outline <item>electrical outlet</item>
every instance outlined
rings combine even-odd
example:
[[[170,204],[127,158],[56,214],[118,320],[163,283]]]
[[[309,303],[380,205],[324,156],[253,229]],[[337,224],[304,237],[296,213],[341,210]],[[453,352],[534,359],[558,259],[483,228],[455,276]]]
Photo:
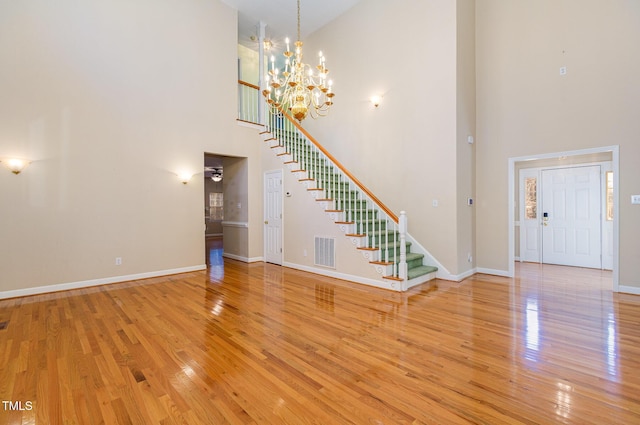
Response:
[[[307,257],[307,251],[305,248],[303,251],[303,256],[306,257]]]
[[[122,265],[122,258],[120,257],[116,257],[115,260],[115,265],[120,266],[118,265]]]
[[[472,253],[468,253],[468,262],[471,263],[473,262],[473,258],[471,254]]]

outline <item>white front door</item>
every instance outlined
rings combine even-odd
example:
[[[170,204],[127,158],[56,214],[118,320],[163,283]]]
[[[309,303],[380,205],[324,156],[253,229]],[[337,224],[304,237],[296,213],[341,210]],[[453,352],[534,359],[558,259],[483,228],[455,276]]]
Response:
[[[264,191],[265,195],[264,214],[265,261],[271,263],[282,265],[283,260],[282,243],[282,169],[265,173],[264,182]]]
[[[542,223],[542,253],[543,263],[595,268],[601,268],[601,174],[600,165],[547,170],[542,170],[542,201],[541,210],[539,215]]]

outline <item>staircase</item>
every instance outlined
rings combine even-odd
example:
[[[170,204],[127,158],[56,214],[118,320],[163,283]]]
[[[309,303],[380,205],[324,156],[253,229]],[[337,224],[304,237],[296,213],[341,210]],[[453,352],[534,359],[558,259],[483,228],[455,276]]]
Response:
[[[289,169],[296,174],[299,182],[304,185],[317,203],[321,203],[327,213],[362,254],[388,284],[391,289],[403,291],[434,278],[438,267],[424,264],[425,257],[424,253],[412,252],[412,240],[406,231],[406,216],[403,211],[398,217],[392,212],[352,175],[287,114],[278,114],[270,113],[266,130],[261,133],[264,140]]]

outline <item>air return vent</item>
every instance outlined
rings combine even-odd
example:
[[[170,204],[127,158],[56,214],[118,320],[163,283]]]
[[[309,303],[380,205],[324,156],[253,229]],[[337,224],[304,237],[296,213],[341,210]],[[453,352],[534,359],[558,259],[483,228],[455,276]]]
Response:
[[[331,238],[315,236],[315,265],[327,267],[331,268],[335,268],[335,238]]]

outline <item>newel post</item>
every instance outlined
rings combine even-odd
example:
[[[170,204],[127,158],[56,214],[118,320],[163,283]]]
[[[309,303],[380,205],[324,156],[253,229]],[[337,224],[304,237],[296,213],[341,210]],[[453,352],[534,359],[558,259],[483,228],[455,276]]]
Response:
[[[400,278],[406,280],[407,278],[406,246],[407,220],[407,216],[405,211],[401,211],[399,218],[399,225],[400,247],[399,277]]]

